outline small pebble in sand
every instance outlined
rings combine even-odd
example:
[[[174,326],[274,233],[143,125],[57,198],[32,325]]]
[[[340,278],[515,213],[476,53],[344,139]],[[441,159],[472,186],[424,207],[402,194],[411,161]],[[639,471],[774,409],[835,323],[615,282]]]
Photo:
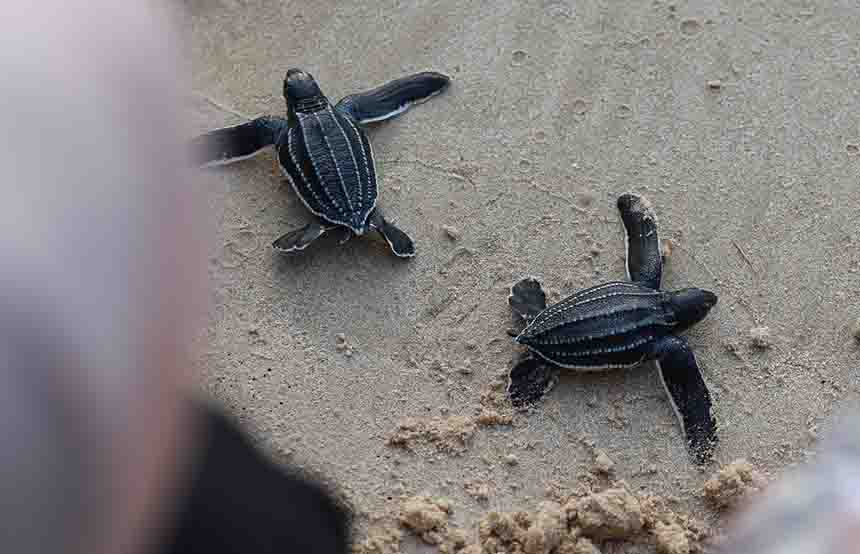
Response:
[[[629,118],[634,113],[631,107],[625,104],[622,104],[616,107],[615,112],[616,117],[623,118]]]
[[[458,368],[458,372],[463,375],[470,375],[473,371],[471,365],[471,359],[466,358]]]
[[[575,99],[572,103],[572,110],[575,114],[580,115],[584,115],[588,111],[589,107],[588,103],[582,99]]]
[[[338,351],[344,351],[348,349],[348,347],[345,334],[341,333],[338,333],[335,338],[335,346]]]
[[[512,53],[512,61],[514,65],[519,65],[523,64],[526,60],[528,56],[526,52],[521,50],[517,50]]]
[[[460,231],[456,228],[452,226],[448,225],[444,225],[443,230],[447,236],[450,240],[455,241],[460,238]]]
[[[698,35],[697,34],[702,31],[703,27],[699,21],[695,19],[688,19],[681,22],[680,27],[681,32],[685,35],[690,36]]]
[[[716,91],[720,90],[722,86],[722,82],[719,80],[710,80],[706,82],[708,89],[713,90],[711,91]]]
[[[612,473],[614,466],[614,462],[604,450],[598,450],[595,452],[594,465],[594,472],[605,475]]]
[[[750,329],[749,334],[752,344],[755,348],[762,349],[768,349],[773,346],[773,342],[771,333],[769,327],[765,326],[761,326]]]
[[[762,490],[766,483],[764,478],[746,459],[738,459],[723,467],[706,482],[704,486],[705,497],[719,508],[728,508],[734,506]]]
[[[728,340],[723,343],[723,345],[727,352],[731,354],[738,359],[743,360],[744,358],[742,353],[740,341],[734,340]]]

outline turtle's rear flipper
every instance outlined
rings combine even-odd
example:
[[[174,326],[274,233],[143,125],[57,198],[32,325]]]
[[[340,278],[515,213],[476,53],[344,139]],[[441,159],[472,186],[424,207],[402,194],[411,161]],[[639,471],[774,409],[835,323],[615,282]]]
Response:
[[[655,354],[662,381],[685,434],[690,451],[697,464],[704,464],[711,461],[714,448],[718,441],[716,420],[713,416],[710,396],[694,355],[686,341],[680,337],[670,336],[657,343],[655,347]]]
[[[450,84],[450,78],[442,74],[434,72],[422,72],[392,81],[372,90],[347,96],[342,99],[336,106],[341,112],[347,114],[360,123],[364,124],[388,119],[405,112],[413,105],[419,104],[440,93]]]
[[[408,258],[415,256],[415,247],[413,241],[407,234],[385,219],[378,208],[370,215],[370,223],[371,227],[380,233],[387,242],[395,255],[402,258]]]
[[[536,316],[546,308],[546,296],[539,282],[533,277],[526,277],[512,286],[508,300],[513,311],[528,322]]]
[[[649,202],[643,196],[627,193],[619,197],[617,204],[625,228],[627,240],[627,272],[630,280],[656,289],[660,288],[662,269],[662,258],[657,230],[656,216]]]
[[[309,224],[299,229],[290,232],[282,236],[273,242],[272,246],[277,250],[285,253],[301,251],[308,247],[314,241],[333,228],[332,226],[327,226],[319,222]]]
[[[557,371],[542,360],[529,356],[519,361],[510,371],[507,392],[514,407],[519,410],[524,410],[540,401],[552,388],[557,383]]]
[[[250,158],[275,143],[282,129],[286,127],[287,123],[284,119],[272,117],[261,117],[246,123],[235,126],[215,130],[195,138],[191,143],[191,152],[193,164],[205,167],[224,165]]]

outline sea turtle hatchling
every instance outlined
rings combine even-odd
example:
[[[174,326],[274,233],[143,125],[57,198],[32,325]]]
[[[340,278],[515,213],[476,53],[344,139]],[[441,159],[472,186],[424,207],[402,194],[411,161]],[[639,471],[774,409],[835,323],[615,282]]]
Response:
[[[338,228],[346,230],[346,239],[375,229],[385,238],[395,255],[410,258],[416,253],[413,241],[407,234],[385,219],[377,205],[377,178],[372,148],[362,125],[392,118],[442,92],[451,81],[447,76],[433,72],[424,72],[397,79],[372,90],[346,96],[333,107],[311,75],[299,69],[289,69],[284,80],[284,94],[287,105],[287,118],[266,116],[236,126],[216,130],[196,138],[191,145],[195,161],[204,166],[224,165],[249,158],[270,147],[275,147],[279,164],[298,196],[318,220],[274,240],[273,247],[282,252],[302,251],[328,231]]]
[[[676,335],[704,318],[717,301],[715,293],[696,288],[688,288],[672,292],[660,290],[663,263],[654,212],[647,199],[633,194],[623,194],[617,202],[627,239],[626,263],[629,282],[609,282],[580,291],[547,308],[545,294],[536,278],[526,278],[513,285],[509,298],[510,307],[527,323],[514,340],[527,347],[530,352],[512,368],[509,376],[508,393],[514,406],[519,409],[527,408],[540,400],[557,381],[557,367],[586,371],[633,367],[650,360],[655,360],[663,384],[683,430],[695,461],[700,464],[709,462],[718,439],[716,422],[711,409],[711,398],[692,351],[686,340]]]

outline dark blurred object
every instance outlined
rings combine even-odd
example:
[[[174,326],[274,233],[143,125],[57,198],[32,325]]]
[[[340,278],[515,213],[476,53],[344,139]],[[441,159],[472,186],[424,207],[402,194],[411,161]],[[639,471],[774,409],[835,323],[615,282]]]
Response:
[[[163,552],[167,554],[210,554],[227,553],[282,554],[291,553],[345,554],[348,550],[348,518],[344,509],[321,487],[300,476],[288,473],[277,466],[252,444],[247,436],[229,419],[210,406],[202,406],[201,412],[203,443],[200,463],[186,500],[180,504],[179,522],[175,532]]]

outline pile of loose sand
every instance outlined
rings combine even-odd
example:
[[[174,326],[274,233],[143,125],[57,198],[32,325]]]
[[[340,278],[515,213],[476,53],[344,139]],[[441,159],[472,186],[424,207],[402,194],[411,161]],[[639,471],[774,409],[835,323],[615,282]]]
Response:
[[[751,496],[760,492],[766,484],[765,478],[745,459],[739,459],[727,465],[721,469],[710,479],[704,484],[704,492],[707,499],[719,508],[726,508],[735,506],[744,502]]]
[[[658,495],[632,492],[624,481],[610,481],[595,490],[580,489],[540,503],[534,511],[486,512],[471,531],[460,528],[452,521],[454,507],[449,500],[424,495],[404,498],[397,513],[378,514],[354,549],[355,554],[393,554],[400,551],[405,532],[410,533],[427,545],[436,546],[441,554],[599,554],[606,543],[635,545],[662,554],[686,554],[702,552],[711,538],[717,536],[716,530],[697,519],[670,509],[668,500]],[[720,510],[737,507],[762,490],[765,485],[765,478],[746,460],[737,460],[720,469],[704,486],[704,495]],[[592,472],[606,474],[607,456],[599,451]]]

